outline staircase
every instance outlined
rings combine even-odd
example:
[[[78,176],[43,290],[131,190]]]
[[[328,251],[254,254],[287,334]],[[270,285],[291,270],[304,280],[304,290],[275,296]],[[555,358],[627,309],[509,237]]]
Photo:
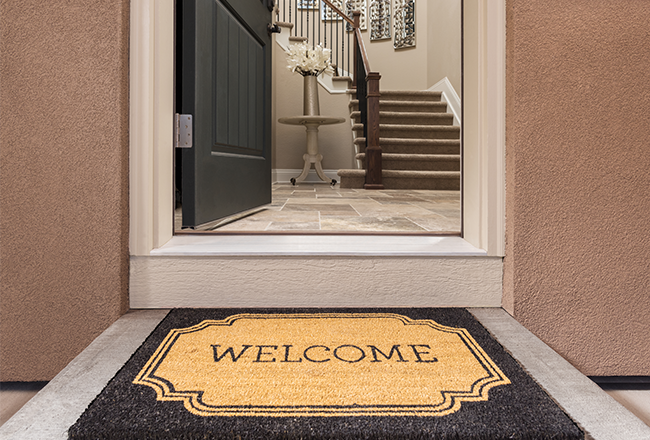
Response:
[[[382,150],[382,178],[385,189],[460,190],[460,127],[453,125],[453,114],[447,112],[447,104],[441,100],[442,92],[424,91],[382,91],[379,103],[379,145]],[[356,97],[352,89],[350,102],[351,118],[354,122],[352,128],[355,133],[356,158],[360,164],[360,169],[346,169],[338,171],[342,188],[363,188],[366,173],[364,149],[367,141],[363,136],[363,127],[360,123],[359,102]]]
[[[278,25],[289,29],[289,37],[285,44],[312,39],[312,43],[332,47],[332,63],[342,63],[330,81],[332,87],[343,93],[347,82],[350,99],[350,111],[358,169],[343,169],[338,171],[342,188],[460,190],[460,126],[454,124],[454,114],[450,113],[440,91],[380,91],[380,74],[371,70],[360,29],[361,11],[343,12],[329,0],[321,0],[326,16],[338,16],[342,25],[330,21],[328,38],[328,20],[322,21],[317,9],[298,8],[299,0],[283,0],[277,9]],[[334,25],[336,30],[333,38]]]

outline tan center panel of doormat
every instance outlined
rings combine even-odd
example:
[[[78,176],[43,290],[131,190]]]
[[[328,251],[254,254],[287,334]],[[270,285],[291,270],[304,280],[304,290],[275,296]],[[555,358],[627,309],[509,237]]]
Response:
[[[205,320],[195,326],[172,329],[134,380],[134,384],[147,385],[155,389],[158,401],[182,401],[189,412],[201,416],[250,416],[285,417],[308,416],[442,416],[457,412],[466,401],[487,401],[489,389],[511,382],[465,329],[441,325],[432,320],[415,320],[398,314],[384,313],[310,313],[306,314],[237,314],[221,320]]]

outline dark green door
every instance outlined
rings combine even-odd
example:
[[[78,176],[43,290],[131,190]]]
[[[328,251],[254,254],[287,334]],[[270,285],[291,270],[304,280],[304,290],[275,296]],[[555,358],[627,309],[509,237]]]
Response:
[[[181,173],[183,227],[192,227],[269,203],[271,199],[271,42],[267,29],[271,16],[266,0],[180,0],[177,5],[177,38],[176,99],[178,113],[193,115],[193,148],[180,150],[176,171]]]

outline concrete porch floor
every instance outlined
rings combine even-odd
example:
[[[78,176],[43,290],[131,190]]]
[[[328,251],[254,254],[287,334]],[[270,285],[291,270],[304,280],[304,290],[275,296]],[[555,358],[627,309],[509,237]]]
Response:
[[[12,394],[10,390],[1,391],[3,418],[32,396],[9,420],[0,427],[0,439],[66,439],[68,429],[155,327],[166,315],[169,310],[133,310],[122,317],[101,335],[50,382],[34,395],[36,389]],[[611,391],[605,392],[518,323],[506,312],[498,308],[469,308],[474,315],[585,432],[587,439],[603,440],[607,439],[650,440],[650,390]],[[629,410],[615,400],[627,406]]]

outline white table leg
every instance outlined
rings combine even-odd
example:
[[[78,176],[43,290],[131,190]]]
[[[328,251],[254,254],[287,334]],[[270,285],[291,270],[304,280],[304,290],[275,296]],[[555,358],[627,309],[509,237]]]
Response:
[[[316,156],[316,160],[314,163],[315,169],[317,173],[317,174],[323,181],[327,181],[331,183],[332,183],[331,180],[333,179],[329,179],[325,174],[323,170],[321,162],[323,156],[319,154]]]
[[[307,153],[303,155],[304,165],[303,171],[298,177],[289,179],[293,185],[306,179],[312,163],[319,178],[334,185],[338,182],[334,179],[329,179],[325,174],[322,167],[322,156],[319,152],[318,141],[318,129],[319,125],[327,124],[340,123],[344,122],[343,118],[320,117],[310,116],[302,116],[304,117],[280,118],[278,122],[297,125],[304,125],[306,129],[307,145]]]
[[[307,153],[314,156],[318,154],[319,150],[318,143],[318,124],[306,124],[307,149]]]
[[[302,180],[305,180],[311,167],[311,163],[310,156],[309,154],[305,154],[303,155],[304,165],[303,170],[301,174],[296,178],[291,180],[292,184],[293,184],[304,181]]]

